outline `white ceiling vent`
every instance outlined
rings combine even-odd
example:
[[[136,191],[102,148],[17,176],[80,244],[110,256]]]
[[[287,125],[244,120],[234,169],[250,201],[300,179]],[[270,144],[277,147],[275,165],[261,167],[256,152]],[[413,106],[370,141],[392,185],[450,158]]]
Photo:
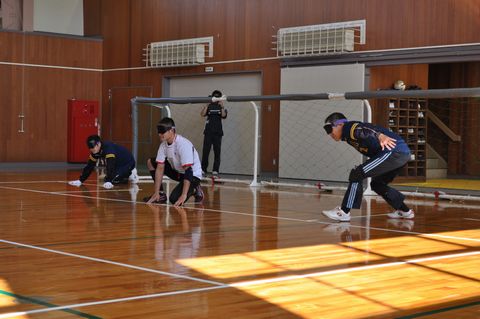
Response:
[[[366,20],[359,20],[354,21],[315,25],[287,28],[283,28],[278,30],[274,44],[276,45],[277,56],[281,57],[300,56],[310,56],[328,54],[336,54],[355,51],[355,44],[365,44],[365,38]]]
[[[169,67],[188,66],[204,64],[206,57],[213,58],[213,37],[206,37],[200,38],[178,40],[158,42],[148,44],[144,54],[145,58],[146,66],[155,68],[160,67]]]

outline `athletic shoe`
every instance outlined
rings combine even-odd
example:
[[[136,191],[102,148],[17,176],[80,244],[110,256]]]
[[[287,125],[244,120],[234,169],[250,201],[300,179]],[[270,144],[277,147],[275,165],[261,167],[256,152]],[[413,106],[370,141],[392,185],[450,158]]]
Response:
[[[165,204],[167,201],[167,196],[164,192],[160,192],[160,198],[152,203],[161,204]],[[143,200],[144,202],[148,202],[150,200],[151,196],[146,196],[148,197],[144,197]]]
[[[135,184],[136,185],[131,185],[130,189],[129,187],[129,192],[131,196],[131,200],[134,201],[138,200],[137,199],[137,195],[139,191],[139,186]]]
[[[415,215],[413,210],[411,208],[408,212],[404,212],[400,210],[397,210],[391,213],[389,213],[387,214],[389,218],[399,219],[400,218],[409,219],[413,219]]]
[[[204,196],[203,190],[202,190],[200,185],[198,185],[195,190],[194,198],[196,203],[200,203],[203,202]]]
[[[350,221],[350,213],[345,213],[340,207],[336,207],[335,209],[323,211],[322,214],[329,218],[333,220],[341,221],[342,222],[346,222]]]
[[[400,230],[403,230],[410,231],[413,229],[414,225],[414,221],[410,219],[389,219],[387,222],[388,224]]]
[[[214,179],[218,179],[219,177],[219,175],[217,171],[213,171],[212,174],[212,178]]]
[[[128,179],[129,179],[130,182],[134,184],[137,184],[139,180],[139,177],[138,177],[136,168],[134,168],[131,173]]]
[[[342,223],[329,224],[323,227],[323,230],[330,233],[337,235],[340,235],[345,232],[349,232],[350,230],[350,223],[348,222],[340,222]]]

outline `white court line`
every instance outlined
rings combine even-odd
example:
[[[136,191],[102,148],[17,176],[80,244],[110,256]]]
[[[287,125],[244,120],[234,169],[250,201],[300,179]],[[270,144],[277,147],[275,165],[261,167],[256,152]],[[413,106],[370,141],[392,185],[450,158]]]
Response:
[[[229,286],[216,286],[212,287],[208,287],[195,289],[174,291],[172,292],[143,295],[133,297],[129,297],[100,301],[85,303],[75,304],[64,306],[60,306],[35,310],[9,313],[0,314],[0,318],[10,318],[18,316],[23,316],[31,314],[48,312],[53,311],[91,306],[129,301],[154,298],[159,297],[198,292],[211,290],[225,288]]]
[[[446,259],[463,257],[476,255],[480,255],[480,251],[471,252],[439,256],[414,259],[403,261],[366,266],[363,266],[319,272],[301,275],[294,275],[282,277],[277,277],[268,279],[264,279],[248,281],[238,283],[230,284],[230,286],[235,287],[242,287],[255,285],[269,283],[274,283],[291,280],[315,277],[337,274],[354,272],[373,269],[384,268],[395,266],[410,264],[414,265],[422,262],[431,261],[441,260]]]
[[[23,316],[38,313],[42,313],[66,309],[75,309],[83,307],[131,301],[161,297],[207,291],[219,289],[243,287],[270,283],[274,283],[293,280],[331,275],[349,273],[359,271],[384,268],[402,265],[414,265],[423,262],[479,255],[480,251],[472,252],[448,255],[414,259],[398,262],[387,263],[367,266],[363,266],[312,273],[308,274],[279,277],[234,283],[230,284],[225,284],[218,286],[184,290],[137,296],[82,303],[54,307],[27,311],[1,314],[0,318],[11,318],[17,316]]]
[[[442,201],[436,202],[432,200],[418,199],[415,200],[411,199],[406,199],[405,202],[407,203],[418,204],[426,206],[436,206],[450,208],[450,207],[459,208],[480,209],[480,205],[475,205],[463,203],[456,204]],[[288,191],[284,190],[268,189],[260,189],[260,193],[275,193],[286,194],[294,196],[299,194],[303,196],[310,197],[314,196],[316,197],[320,194],[316,193],[306,193],[301,191],[297,191],[293,189]],[[68,181],[26,181],[4,182],[0,182],[0,184],[19,184],[42,183],[68,183]],[[245,191],[250,193],[252,191],[248,188],[245,188],[244,185],[241,187],[229,185],[213,185],[216,187],[227,189],[232,189]],[[329,196],[330,197],[334,197],[343,198],[344,195],[332,193],[321,193]],[[153,179],[148,181],[140,181],[136,184],[147,183],[153,183]],[[97,183],[84,183],[81,185],[86,185],[97,186]],[[373,214],[370,216],[385,216],[388,214]],[[212,187],[212,184],[202,185],[207,188]],[[381,199],[381,196],[373,195],[372,197],[376,198]],[[361,218],[364,216],[352,216],[352,218]],[[173,181],[170,180],[165,180],[169,183]]]
[[[480,221],[480,219],[468,218],[463,218],[466,220],[476,221]]]
[[[0,243],[1,242],[12,245],[39,250],[71,257],[74,257],[87,260],[94,261],[117,266],[159,274],[168,276],[190,280],[220,286],[225,285],[219,282],[208,280],[167,272],[162,271],[154,269],[137,266],[132,265],[108,260],[99,258],[92,257],[71,253],[45,248],[38,246],[20,243],[2,239],[0,239]]]
[[[187,209],[199,210],[213,212],[246,216],[253,217],[253,216],[257,217],[287,221],[292,221],[306,223],[313,223],[325,225],[335,225],[339,222],[328,222],[330,221],[323,222],[316,219],[301,219],[285,217],[272,216],[257,214],[245,213],[232,211],[203,208],[188,205],[183,207]],[[480,242],[480,238],[468,238],[437,234],[429,234],[417,232],[398,230],[391,229],[357,225],[350,224],[349,227],[362,229],[377,230],[387,232],[415,235],[426,237],[431,237],[447,239],[452,239],[477,242]],[[130,203],[148,205],[152,205],[147,203],[128,200],[116,199],[100,197],[80,195],[61,193],[63,192],[54,192],[34,190],[19,188],[0,186],[0,189],[6,189],[23,191],[55,195],[85,198],[97,199],[109,201]],[[165,204],[152,204],[155,205],[168,207],[173,205]]]
[[[84,193],[86,191],[98,193],[105,192],[113,192],[111,191],[118,192],[127,192],[131,190],[131,187],[130,189],[126,189],[122,188],[123,189],[96,189],[92,190],[88,189],[86,190],[68,191],[60,191],[52,192],[52,194],[60,194],[58,195],[65,194]],[[142,190],[143,189],[139,188],[138,191]]]
[[[0,184],[25,184],[42,183],[65,183],[61,181],[55,181],[49,180],[47,181],[9,181],[11,182],[6,181],[0,182]]]

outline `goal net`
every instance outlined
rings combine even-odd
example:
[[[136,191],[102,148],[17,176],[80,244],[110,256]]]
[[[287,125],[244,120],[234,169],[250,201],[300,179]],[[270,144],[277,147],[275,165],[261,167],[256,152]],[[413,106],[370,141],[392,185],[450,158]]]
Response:
[[[336,143],[323,130],[324,119],[333,112],[341,112],[350,120],[371,121],[370,102],[375,108],[376,120],[374,124],[386,127],[403,137],[412,151],[412,159],[405,167],[401,174],[407,181],[422,182],[437,178],[458,177],[480,177],[480,154],[475,146],[478,139],[478,131],[475,127],[480,119],[479,105],[480,88],[463,89],[361,92],[275,95],[271,96],[231,96],[222,98],[229,115],[223,122],[224,135],[222,145],[220,172],[224,175],[241,176],[254,180],[261,169],[259,165],[260,151],[269,141],[262,138],[260,125],[262,113],[258,111],[262,101],[280,100],[279,145],[271,145],[278,148],[278,174],[275,181],[315,185],[320,182],[335,185],[347,182],[350,170],[366,159],[346,143]],[[131,101],[138,114],[133,117],[134,137],[134,149],[139,163],[144,163],[147,158],[155,155],[159,142],[155,125],[163,116],[170,116],[175,120],[178,133],[191,140],[201,157],[202,153],[205,119],[200,116],[200,111],[212,98],[136,98]],[[259,181],[272,181],[271,176],[265,177],[259,174]],[[210,155],[209,166],[211,171],[213,160],[213,150]],[[269,112],[264,112],[262,116],[268,116]],[[441,171],[443,175],[435,175]],[[264,123],[270,119],[264,118]],[[435,163],[441,163],[435,168]]]
[[[200,113],[206,103],[190,103],[186,104],[172,103],[165,104],[153,103],[141,103],[136,108],[137,118],[133,125],[137,132],[136,146],[137,150],[137,162],[145,163],[148,158],[155,156],[160,142],[156,129],[156,124],[162,117],[169,116],[175,121],[177,133],[190,140],[202,159],[205,122],[205,118]],[[257,118],[258,110],[251,102],[224,102],[228,117],[223,122],[223,135],[221,147],[221,161],[220,172],[223,174],[239,176],[253,176],[255,167],[255,142],[258,138]],[[209,163],[208,172],[212,171],[214,156],[212,148],[209,154]]]

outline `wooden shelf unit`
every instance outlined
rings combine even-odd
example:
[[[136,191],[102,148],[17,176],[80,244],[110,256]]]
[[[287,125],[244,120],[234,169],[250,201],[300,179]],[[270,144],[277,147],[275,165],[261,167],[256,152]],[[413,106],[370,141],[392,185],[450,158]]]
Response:
[[[426,163],[427,117],[428,105],[426,99],[396,99],[391,99],[387,101],[388,115],[388,120],[387,127],[392,131],[396,133],[402,137],[408,145],[412,153],[412,157],[399,175],[409,179],[426,180]]]

